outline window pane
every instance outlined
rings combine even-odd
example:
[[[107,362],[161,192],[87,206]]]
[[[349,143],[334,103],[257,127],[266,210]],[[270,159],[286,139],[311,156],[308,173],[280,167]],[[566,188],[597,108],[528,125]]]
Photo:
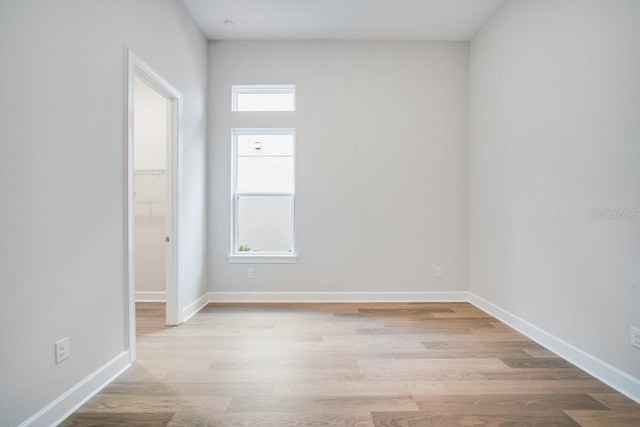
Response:
[[[264,252],[292,252],[292,197],[238,197],[238,241],[235,250],[241,253],[257,251]]]
[[[294,104],[294,93],[237,93],[236,107],[236,111],[295,111]]]
[[[292,134],[267,134],[263,135],[251,134],[237,134],[238,147],[237,148],[239,156],[293,156],[293,142],[294,138]],[[259,149],[256,149],[256,142],[259,142]]]
[[[294,164],[293,157],[238,157],[237,162],[237,191],[245,193],[294,193]]]

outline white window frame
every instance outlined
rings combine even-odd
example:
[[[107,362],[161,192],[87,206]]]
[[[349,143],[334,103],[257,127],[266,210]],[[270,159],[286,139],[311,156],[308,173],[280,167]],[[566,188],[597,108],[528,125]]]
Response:
[[[295,160],[296,156],[295,151],[295,141],[296,133],[294,128],[233,128],[231,131],[232,149],[231,174],[231,234],[230,239],[231,243],[230,252],[228,259],[228,263],[296,263],[298,258],[295,246],[296,239],[295,232],[295,179],[296,175]],[[293,135],[293,189],[291,193],[267,193],[263,192],[257,193],[241,193],[237,191],[237,180],[238,140],[239,135]],[[292,238],[291,247],[291,252],[263,252],[259,251],[246,253],[238,251],[238,202],[240,197],[286,197],[291,199],[291,234]]]
[[[296,110],[296,88],[294,84],[281,84],[277,85],[232,85],[232,112],[238,112],[238,94],[291,94],[293,97],[293,110],[255,110],[254,112],[291,112]],[[252,112],[251,110],[244,110],[240,112]]]

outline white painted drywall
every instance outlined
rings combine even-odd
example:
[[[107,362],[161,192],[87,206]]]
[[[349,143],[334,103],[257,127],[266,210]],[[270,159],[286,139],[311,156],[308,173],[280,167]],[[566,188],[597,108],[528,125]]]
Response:
[[[206,225],[206,68],[207,44],[182,2],[169,0],[113,0],[105,1],[59,0],[8,1],[0,1],[0,195],[0,337],[0,425],[13,426],[21,423],[125,349],[125,268],[124,264],[125,112],[126,47],[130,48],[184,94],[183,161],[182,192],[180,202],[180,282],[182,303],[188,304],[206,291],[205,247]],[[54,359],[54,342],[67,335],[70,339],[70,358],[57,366]]]
[[[471,43],[470,60],[470,291],[636,378],[640,378],[640,351],[629,346],[629,326],[640,324],[640,220],[636,218],[595,219],[592,210],[639,210],[640,202],[640,1],[547,0],[507,1]]]
[[[210,232],[210,290],[232,292],[339,292],[465,291],[467,287],[468,161],[468,43],[426,42],[209,42],[210,105]],[[232,127],[292,127],[296,129],[296,218],[298,263],[285,265],[255,264],[255,279],[247,279],[247,265],[227,264],[230,247],[230,191],[231,131]],[[231,86],[235,84],[296,84],[296,112],[231,112]],[[436,280],[433,269],[442,265],[446,277]]]
[[[166,288],[165,238],[166,234],[166,164],[167,142],[167,99],[140,79],[135,78],[134,87],[134,215],[134,246],[135,292],[164,292]]]
[[[135,76],[134,81],[134,169],[143,170],[166,170],[167,134],[167,99],[139,78]]]

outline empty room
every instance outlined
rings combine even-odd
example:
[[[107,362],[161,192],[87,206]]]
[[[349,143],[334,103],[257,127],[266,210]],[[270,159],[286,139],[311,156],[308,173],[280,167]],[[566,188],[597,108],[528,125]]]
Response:
[[[640,0],[0,0],[0,417],[0,426],[353,426],[366,427],[479,426],[640,426]]]

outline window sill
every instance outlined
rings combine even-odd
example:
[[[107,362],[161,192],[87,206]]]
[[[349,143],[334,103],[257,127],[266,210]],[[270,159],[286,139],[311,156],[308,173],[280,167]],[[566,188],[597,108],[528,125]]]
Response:
[[[228,263],[248,263],[263,264],[267,263],[278,264],[284,264],[297,263],[298,256],[294,254],[261,254],[243,255],[236,254],[230,255],[227,258]]]

